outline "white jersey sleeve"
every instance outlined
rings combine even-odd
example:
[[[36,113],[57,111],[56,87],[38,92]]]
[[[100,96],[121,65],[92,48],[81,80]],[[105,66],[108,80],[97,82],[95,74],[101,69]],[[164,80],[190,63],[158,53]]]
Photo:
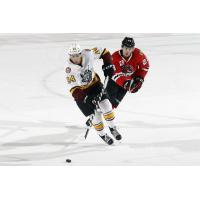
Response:
[[[70,90],[74,88],[79,86],[80,85],[79,83],[80,77],[79,79],[78,75],[74,69],[73,71],[73,66],[68,65],[70,66],[65,69],[66,74],[66,78],[68,89]]]

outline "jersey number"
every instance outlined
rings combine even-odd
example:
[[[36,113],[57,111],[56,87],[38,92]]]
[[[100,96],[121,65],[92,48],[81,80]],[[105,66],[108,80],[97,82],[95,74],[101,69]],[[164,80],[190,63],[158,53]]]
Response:
[[[67,81],[69,84],[73,82],[76,82],[76,80],[74,76],[75,75],[72,75],[67,77]]]

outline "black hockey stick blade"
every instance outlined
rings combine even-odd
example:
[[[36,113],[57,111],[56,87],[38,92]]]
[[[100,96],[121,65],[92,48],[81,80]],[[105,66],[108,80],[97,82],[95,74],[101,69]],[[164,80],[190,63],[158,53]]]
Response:
[[[84,138],[87,139],[87,138],[90,128],[87,128]]]
[[[84,138],[86,139],[88,135],[90,128],[91,130],[92,124],[91,119],[94,117],[92,116],[86,121],[85,125],[86,123],[86,132]]]

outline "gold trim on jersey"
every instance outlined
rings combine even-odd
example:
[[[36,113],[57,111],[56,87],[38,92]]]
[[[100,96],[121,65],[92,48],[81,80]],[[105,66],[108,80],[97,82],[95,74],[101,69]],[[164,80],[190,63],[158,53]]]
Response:
[[[83,90],[88,88],[95,84],[96,83],[100,81],[100,80],[99,76],[95,73],[93,80],[88,84],[86,85],[80,86],[76,86],[70,89],[70,93],[73,94],[74,91],[78,88],[83,89]]]
[[[70,92],[72,95],[74,91],[78,88],[80,88],[80,86],[76,86],[70,89]]]

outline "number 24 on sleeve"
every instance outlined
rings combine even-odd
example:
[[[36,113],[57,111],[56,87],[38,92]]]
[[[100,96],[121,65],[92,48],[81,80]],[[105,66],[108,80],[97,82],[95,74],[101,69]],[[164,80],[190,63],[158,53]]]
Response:
[[[71,75],[71,76],[66,77],[67,81],[69,84],[73,82],[76,82],[76,80],[74,76],[75,75]]]

